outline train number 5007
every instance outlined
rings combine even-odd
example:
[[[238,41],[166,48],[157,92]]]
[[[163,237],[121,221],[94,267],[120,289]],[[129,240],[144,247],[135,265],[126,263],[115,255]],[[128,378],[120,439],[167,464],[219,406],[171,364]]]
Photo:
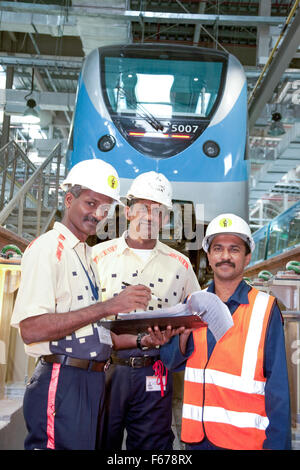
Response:
[[[177,125],[178,124],[172,124],[171,128],[171,132],[177,132],[190,134],[188,133],[195,133],[197,130],[199,126],[197,125],[188,125],[190,124],[185,125],[181,124]]]

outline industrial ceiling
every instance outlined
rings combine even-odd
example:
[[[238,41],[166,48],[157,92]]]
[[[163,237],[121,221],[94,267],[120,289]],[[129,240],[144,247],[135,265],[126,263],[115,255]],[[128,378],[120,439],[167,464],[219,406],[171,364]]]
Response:
[[[6,77],[6,89],[0,89],[0,110],[10,117],[10,126],[22,143],[25,139],[22,128],[13,122],[13,116],[22,114],[26,103],[25,99],[32,87],[32,70],[34,70],[33,96],[39,106],[44,139],[35,139],[31,146],[38,149],[40,155],[51,150],[58,139],[66,142],[74,108],[77,81],[83,59],[92,49],[103,45],[136,42],[158,42],[168,44],[184,44],[196,47],[212,47],[227,51],[235,55],[244,66],[248,82],[249,108],[249,150],[250,180],[249,202],[250,222],[254,230],[300,198],[300,13],[299,0],[251,0],[213,1],[195,0],[72,0],[37,1],[0,1],[0,74]],[[280,113],[285,133],[279,136],[270,136],[268,132],[274,113]]]

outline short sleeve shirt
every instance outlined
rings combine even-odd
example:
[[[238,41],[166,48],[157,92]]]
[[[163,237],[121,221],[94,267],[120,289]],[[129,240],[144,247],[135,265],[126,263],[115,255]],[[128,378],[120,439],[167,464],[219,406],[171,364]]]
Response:
[[[138,256],[136,251],[129,248],[126,242],[126,231],[122,237],[107,242],[103,242],[93,247],[92,252],[93,260],[95,263],[99,278],[102,298],[106,300],[115,296],[123,289],[126,288],[125,282],[132,285],[141,284],[148,286],[153,294],[146,310],[155,310],[161,308],[170,307],[184,301],[189,294],[200,289],[199,283],[188,258],[182,254],[162,243],[158,240],[150,255],[146,260]],[[157,355],[157,349],[151,349],[144,352],[136,348],[132,349],[118,351],[117,355],[121,357],[127,357],[131,355],[140,356],[145,354],[150,355]]]
[[[99,278],[102,298],[106,300],[116,295],[126,287],[125,282],[133,285],[138,284],[142,284],[148,286],[153,294],[148,306],[149,310],[163,308],[172,306],[184,301],[189,294],[200,289],[199,283],[188,258],[177,251],[162,243],[158,240],[150,256],[146,261],[137,255],[135,251],[129,248],[126,242],[126,233],[121,237],[107,242],[103,242],[93,247],[92,252],[93,260],[96,265]]]
[[[56,222],[53,229],[39,237],[28,246],[23,255],[21,267],[21,281],[17,296],[11,321],[12,326],[18,327],[21,321],[29,317],[49,313],[61,313],[71,311],[76,315],[76,310],[92,305],[97,301],[91,287],[86,271],[95,286],[100,290],[96,270],[91,268],[91,248],[86,244],[82,242],[63,224]],[[99,360],[105,360],[109,357],[111,349],[108,345],[100,343],[98,329],[96,324],[91,324],[77,330],[71,335],[56,341],[36,343],[24,346],[27,354],[34,356],[56,353],[64,354],[75,357]]]

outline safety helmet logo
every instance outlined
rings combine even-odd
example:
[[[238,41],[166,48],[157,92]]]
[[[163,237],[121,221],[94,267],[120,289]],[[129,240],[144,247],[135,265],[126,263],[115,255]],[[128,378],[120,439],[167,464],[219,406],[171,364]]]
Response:
[[[114,175],[109,175],[108,178],[108,183],[109,187],[113,188],[111,189],[116,189],[118,186],[118,181],[115,177]]]
[[[224,218],[220,220],[219,225],[223,228],[227,228],[231,226],[232,224],[232,220],[228,218]]]

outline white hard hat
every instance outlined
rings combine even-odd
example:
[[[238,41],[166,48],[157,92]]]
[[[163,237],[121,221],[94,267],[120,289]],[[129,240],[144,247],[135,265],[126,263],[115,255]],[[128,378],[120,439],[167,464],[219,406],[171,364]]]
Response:
[[[252,253],[256,245],[252,237],[250,228],[248,224],[240,217],[230,213],[226,213],[218,216],[213,219],[209,224],[206,231],[206,234],[203,240],[202,245],[205,252],[209,252],[208,251],[210,244],[215,236],[219,234],[226,234],[235,235],[243,239],[248,245]]]
[[[170,183],[166,177],[161,173],[152,171],[141,174],[135,178],[126,196],[128,200],[137,198],[150,200],[165,205],[168,209],[172,210],[172,188]]]
[[[66,192],[72,185],[80,185],[86,189],[89,189],[93,191],[110,197],[123,205],[123,204],[120,200],[120,182],[118,174],[114,167],[105,161],[98,159],[91,159],[87,160],[84,160],[74,165],[61,185],[61,188]]]

